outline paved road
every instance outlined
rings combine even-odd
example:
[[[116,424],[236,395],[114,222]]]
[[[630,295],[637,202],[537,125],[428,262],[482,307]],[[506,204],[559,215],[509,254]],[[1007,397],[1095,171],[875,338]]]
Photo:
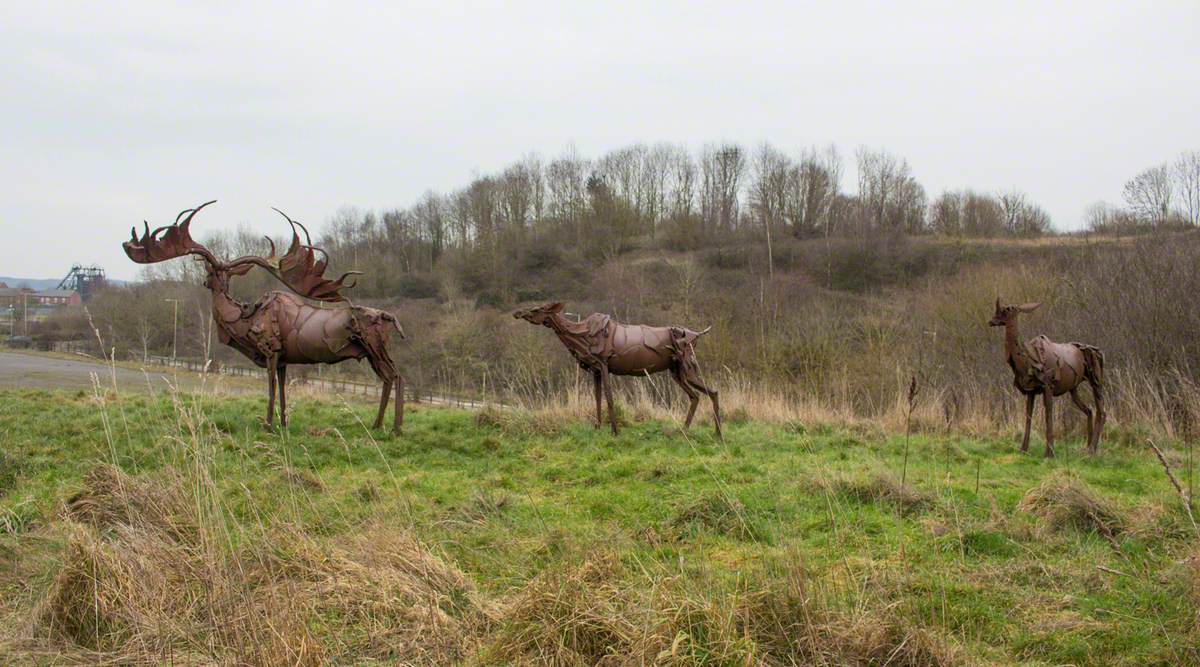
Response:
[[[105,364],[84,359],[72,360],[39,355],[8,352],[0,352],[0,388],[61,389],[81,389],[90,391],[93,386],[92,374],[97,375],[102,387],[112,387],[113,369]],[[144,372],[118,366],[115,370],[117,386],[122,391],[155,392],[168,390],[172,384],[178,383],[179,388],[190,391],[200,387],[200,377],[193,373],[183,372],[174,375],[167,369],[150,367]],[[244,391],[243,387],[226,382],[221,382],[222,390]],[[209,387],[214,381],[210,378]]]
[[[83,358],[68,359],[32,354],[0,352],[0,389],[26,388],[33,389],[80,389],[91,391],[93,387],[92,374],[96,375],[103,389],[112,387],[114,369],[104,363]],[[176,372],[163,366],[147,365],[145,371],[116,366],[115,373],[118,390],[128,392],[152,392],[169,391],[172,384],[184,391],[194,391],[201,388],[202,377],[198,373],[182,370]],[[204,385],[205,390],[215,390],[225,393],[242,393],[263,394],[266,386],[264,379],[209,374]],[[346,382],[339,391],[338,384],[318,379],[310,379],[307,383],[308,389],[327,394],[343,394],[359,400],[377,402],[379,386],[350,383],[351,391],[345,392]],[[421,401],[469,409],[478,409],[486,405],[480,401],[448,396],[422,394]]]

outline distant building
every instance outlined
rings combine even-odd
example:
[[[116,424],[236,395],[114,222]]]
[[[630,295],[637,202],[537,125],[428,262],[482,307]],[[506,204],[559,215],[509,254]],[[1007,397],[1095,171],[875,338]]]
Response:
[[[73,290],[64,290],[60,289],[36,291],[28,288],[9,288],[5,286],[0,288],[0,307],[21,306],[25,307],[34,306],[49,306],[53,307],[78,306],[82,304],[81,294]]]
[[[24,295],[30,295],[34,293],[33,289],[25,288],[10,288],[5,286],[0,288],[0,306],[10,306],[19,305],[23,303],[25,299],[32,298]]]
[[[55,289],[53,290],[45,290],[34,292],[30,297],[37,303],[41,305],[58,306],[78,306],[82,304],[82,298],[79,292],[73,290],[61,289]]]

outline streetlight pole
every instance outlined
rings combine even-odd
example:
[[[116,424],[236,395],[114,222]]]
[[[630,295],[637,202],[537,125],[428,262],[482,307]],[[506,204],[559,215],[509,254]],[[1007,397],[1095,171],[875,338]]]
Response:
[[[171,302],[173,303],[173,324],[172,347],[172,366],[174,367],[176,363],[177,341],[177,319],[179,299],[164,299],[164,301]]]
[[[28,324],[27,305],[28,293],[22,293],[23,301],[23,319],[24,335],[28,338]]]

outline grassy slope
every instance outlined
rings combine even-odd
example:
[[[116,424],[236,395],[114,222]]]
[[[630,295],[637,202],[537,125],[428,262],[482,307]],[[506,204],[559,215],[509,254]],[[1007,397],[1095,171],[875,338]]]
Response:
[[[929,628],[984,662],[1046,664],[1180,664],[1195,641],[1195,615],[1181,561],[1192,549],[1186,522],[1156,461],[1145,452],[1111,446],[1097,459],[1079,458],[1080,442],[1068,442],[1055,462],[1017,453],[1012,440],[977,440],[932,434],[912,437],[905,490],[888,477],[901,475],[904,435],[730,423],[725,445],[714,440],[707,422],[685,438],[673,424],[641,423],[625,428],[618,439],[579,423],[556,428],[531,415],[512,414],[480,419],[469,413],[419,408],[410,414],[403,438],[367,432],[370,408],[306,400],[295,402],[288,435],[266,435],[257,426],[264,400],[183,398],[202,401],[203,411],[219,431],[210,466],[229,510],[242,524],[296,524],[314,535],[337,537],[371,521],[410,526],[425,542],[437,545],[488,594],[501,598],[573,554],[599,549],[617,553],[632,587],[675,576],[702,582],[710,599],[758,585],[784,564],[798,565],[847,610],[872,600],[918,627]],[[168,397],[125,396],[100,408],[83,393],[0,392],[0,431],[5,434],[0,470],[0,597],[0,614],[24,615],[53,578],[53,523],[59,503],[79,487],[82,474],[102,460],[141,476],[181,462],[178,413]],[[1116,537],[1119,551],[1094,530],[1051,529],[1016,508],[1023,496],[1048,476],[1064,474],[1081,479],[1125,520]],[[15,581],[1,572],[21,560],[39,576]]]

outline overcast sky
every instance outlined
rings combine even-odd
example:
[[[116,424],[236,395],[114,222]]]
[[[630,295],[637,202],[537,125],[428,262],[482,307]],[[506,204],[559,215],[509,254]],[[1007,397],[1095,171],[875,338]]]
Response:
[[[1138,171],[1200,146],[1200,1],[1170,3],[1035,2],[829,3],[823,8],[746,3],[584,2],[462,4],[442,2],[385,10],[340,2],[209,9],[214,3],[2,3],[0,24],[0,274],[36,278],[62,276],[72,262],[101,263],[113,277],[132,278],[137,272],[118,247],[135,221],[165,224],[181,209],[212,198],[221,200],[196,220],[200,228],[246,224],[282,234],[271,204],[318,226],[342,205],[377,208],[408,205],[426,190],[448,191],[533,151],[551,158],[572,144],[586,157],[639,141],[772,143],[790,152],[811,144],[837,143],[847,158],[846,188],[853,189],[853,150],[860,145],[883,147],[906,158],[931,196],[946,188],[1023,189],[1048,209],[1059,228],[1078,228],[1084,207],[1099,199],[1118,201],[1123,182]]]

